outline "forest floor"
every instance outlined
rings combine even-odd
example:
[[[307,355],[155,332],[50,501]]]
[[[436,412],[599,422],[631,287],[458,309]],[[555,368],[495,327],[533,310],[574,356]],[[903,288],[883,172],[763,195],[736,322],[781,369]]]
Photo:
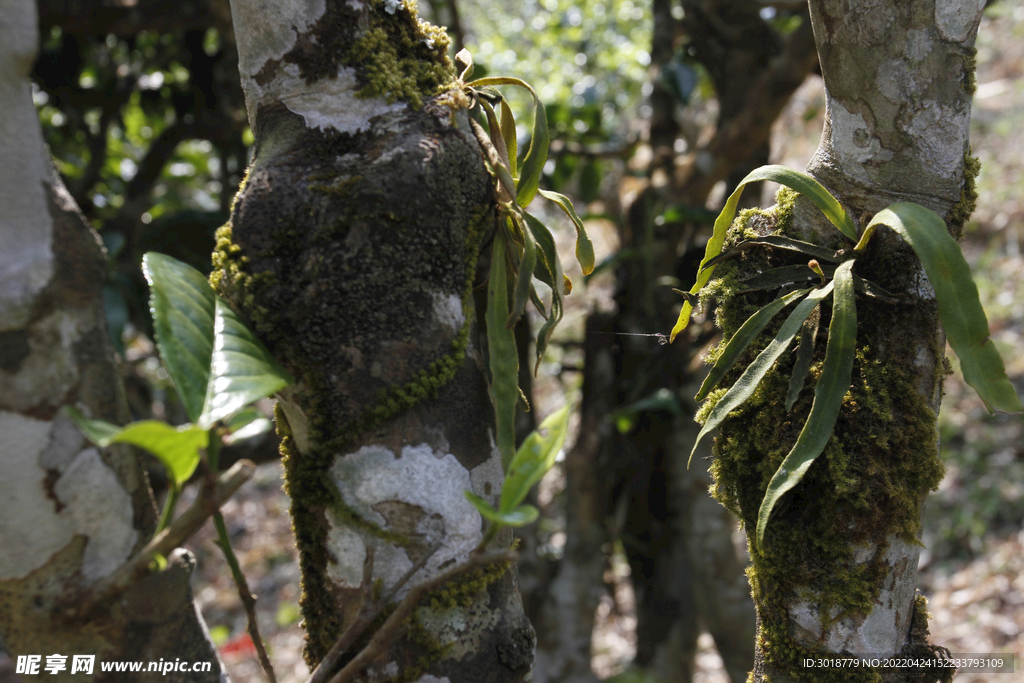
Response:
[[[1021,419],[987,415],[976,396],[955,376],[949,379],[939,424],[948,476],[929,501],[919,586],[930,602],[932,640],[956,654],[1014,654],[1017,667],[1024,667],[1024,430]],[[1004,1],[987,11],[978,42],[978,85],[972,123],[972,149],[982,160],[979,207],[966,232],[963,247],[976,275],[993,334],[1020,393],[1024,393],[1024,182],[1024,31],[1024,3]],[[223,509],[243,569],[257,594],[260,625],[281,683],[301,682],[309,675],[301,656],[303,638],[298,609],[299,572],[279,463],[260,466],[257,475]],[[245,632],[245,618],[209,525],[189,544],[200,560],[194,581],[198,602],[234,681],[242,683],[265,681]],[[635,618],[627,568],[615,562],[606,579],[610,588],[599,610],[594,645],[594,669],[605,679],[625,670],[635,650]],[[802,169],[816,147],[824,112],[821,81],[812,79],[801,88],[775,129],[773,161]],[[695,683],[727,683],[722,664],[708,633],[701,636]],[[607,292],[598,287],[566,312],[565,331],[580,330],[588,308],[609,306]],[[1024,678],[1015,675],[960,673],[956,683],[1006,683]],[[541,415],[559,406],[561,390],[543,391],[538,401]],[[615,248],[598,228],[595,237],[599,259]]]

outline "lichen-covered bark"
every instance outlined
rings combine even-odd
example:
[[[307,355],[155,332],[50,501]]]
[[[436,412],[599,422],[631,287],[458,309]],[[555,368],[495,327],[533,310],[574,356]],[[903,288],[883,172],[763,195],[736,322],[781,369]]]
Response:
[[[857,272],[900,296],[901,304],[887,304],[858,298],[858,337],[852,382],[829,445],[769,522],[763,553],[754,553],[750,577],[760,620],[754,681],[835,680],[942,680],[943,673],[890,669],[806,669],[802,657],[846,653],[877,656],[931,653],[922,601],[915,598],[921,511],[926,494],[941,481],[935,422],[944,374],[943,339],[931,290],[913,252],[890,231],[882,231]],[[967,137],[973,81],[973,43],[983,2],[943,0],[917,3],[812,0],[812,19],[827,91],[827,121],[819,149],[808,169],[849,209],[862,228],[868,216],[896,201],[915,201],[938,212],[956,235],[973,207],[976,164],[970,157]],[[788,387],[787,360],[779,370],[768,374],[757,394],[725,423],[715,446],[715,495],[742,516],[751,535],[768,479],[791,447],[811,405],[806,392],[789,413],[782,406]],[[850,247],[815,208],[785,191],[775,211],[750,213],[738,219],[729,240],[776,231],[837,247]],[[737,289],[736,278],[793,260],[763,251],[746,255],[717,272],[718,319],[728,337],[747,316],[769,300]]]
[[[280,398],[278,418],[303,577],[302,607],[307,634],[306,660],[315,667],[358,611],[367,549],[374,546],[373,583],[389,588],[436,543],[440,546],[412,580],[412,584],[466,558],[482,539],[483,521],[462,493],[467,490],[496,500],[502,481],[500,458],[492,439],[493,418],[473,329],[472,287],[478,249],[493,224],[492,188],[466,115],[443,90],[453,77],[442,34],[418,21],[411,3],[371,1],[327,3],[232,2],[243,80],[258,149],[228,226],[220,231],[213,281],[299,381]],[[403,635],[364,675],[373,680],[521,681],[532,667],[533,632],[522,611],[513,571],[498,567],[471,575],[433,595],[429,606],[416,611]]]
[[[155,508],[144,472],[134,452],[124,448],[99,450],[89,445],[60,408],[72,405],[91,416],[121,423],[126,412],[106,325],[101,291],[107,263],[98,236],[87,226],[47,158],[27,78],[35,53],[37,36],[32,2],[9,8],[0,28],[0,274],[0,459],[5,469],[0,481],[0,638],[13,655],[93,654],[97,662],[92,677],[79,672],[70,678],[70,667],[53,680],[102,680],[99,661],[176,659],[212,662],[210,674],[189,674],[188,680],[218,681],[222,667],[191,598],[188,580],[192,565],[187,553],[172,557],[167,570],[150,576],[111,603],[101,606],[85,620],[66,620],[58,606],[73,602],[78,591],[111,574],[143,545],[155,528]]]

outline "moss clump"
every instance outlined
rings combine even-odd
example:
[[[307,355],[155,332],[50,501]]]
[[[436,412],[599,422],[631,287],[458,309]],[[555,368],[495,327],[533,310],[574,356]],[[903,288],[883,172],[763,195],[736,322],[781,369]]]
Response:
[[[784,408],[794,357],[784,354],[746,403],[729,415],[714,446],[712,494],[745,523],[753,561],[748,573],[761,622],[759,645],[768,666],[784,670],[795,679],[811,681],[881,681],[881,671],[837,669],[835,674],[802,666],[801,659],[820,655],[793,639],[786,606],[794,600],[808,600],[818,607],[824,630],[843,618],[871,612],[888,569],[884,556],[892,537],[916,544],[924,496],[941,482],[944,471],[938,455],[934,412],[918,391],[915,360],[882,355],[877,349],[876,331],[892,326],[893,307],[859,298],[857,348],[851,383],[829,443],[798,485],[780,502],[767,528],[762,551],[755,550],[754,538],[758,512],[769,482],[796,441],[810,411],[814,393],[806,388],[789,412]],[[719,264],[711,290],[718,301],[717,320],[725,335],[714,358],[749,315],[786,291],[741,292],[739,277],[766,268],[800,262],[803,257],[757,247]],[[787,205],[768,212],[744,212],[731,229],[726,245],[757,235],[787,230],[793,204],[787,196]],[[785,316],[779,316],[751,346],[697,415],[705,420],[712,406],[778,330]],[[822,307],[821,331],[810,373],[813,379],[820,375],[830,310],[827,304]],[[853,547],[875,547],[873,556],[855,562]]]
[[[447,55],[449,40],[445,31],[419,19],[415,0],[371,0],[370,26],[348,51],[344,62],[357,68],[360,82],[364,85],[357,93],[358,97],[368,98],[383,97],[390,103],[399,100],[406,101],[415,108],[421,108],[424,97],[437,95],[454,81],[454,67]]]
[[[953,229],[953,237],[957,239],[961,237],[964,225],[976,209],[978,197],[976,180],[981,168],[981,163],[979,158],[967,152],[964,157],[964,181],[960,200],[950,210],[947,220]]]
[[[966,93],[972,97],[976,94],[977,88],[976,74],[977,60],[977,49],[972,47],[967,50],[963,60],[963,86]]]

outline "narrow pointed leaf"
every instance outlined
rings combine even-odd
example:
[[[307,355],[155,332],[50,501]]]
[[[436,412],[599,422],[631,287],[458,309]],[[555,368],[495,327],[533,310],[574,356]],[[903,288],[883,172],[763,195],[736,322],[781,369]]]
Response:
[[[747,401],[753,394],[760,382],[782,354],[790,345],[803,323],[820,301],[832,293],[834,283],[830,282],[827,286],[814,290],[798,303],[794,310],[783,324],[776,336],[745,370],[741,376],[719,400],[708,416],[694,444],[690,457],[690,462],[702,438],[719,426],[731,412]]]
[[[816,308],[809,318],[802,325],[800,339],[788,390],[785,408],[787,412],[791,410],[803,389],[810,368],[820,321],[820,308]]]
[[[270,396],[294,381],[290,374],[278,364],[264,346],[247,328],[224,299],[217,297],[216,302],[214,326],[214,346],[211,363],[211,370],[204,410],[198,422],[201,427],[208,428],[218,421],[226,418],[257,400]]]
[[[518,269],[513,296],[513,307],[510,313],[506,326],[512,328],[525,311],[525,307],[528,300],[532,286],[532,276],[537,264],[537,246],[530,230],[521,229],[524,242],[524,246]]]
[[[799,264],[768,269],[756,275],[741,281],[743,292],[772,289],[792,284],[802,283],[818,279],[817,274],[804,264]],[[835,267],[825,263],[821,268],[827,277],[832,277]]]
[[[845,395],[849,389],[856,346],[856,312],[852,273],[853,261],[847,261],[837,268],[835,276],[832,316],[822,373],[815,387],[815,396],[810,413],[796,443],[770,481],[759,510],[756,534],[758,549],[762,548],[765,529],[772,512],[783,495],[800,481],[816,458],[822,453],[831,436]]]
[[[715,265],[724,260],[735,257],[744,251],[757,246],[767,246],[800,253],[815,259],[821,259],[835,263],[841,261],[841,255],[834,250],[811,243],[779,235],[769,235],[743,241],[731,249],[709,260],[705,267]]]
[[[147,450],[159,459],[178,486],[182,485],[191,477],[200,459],[200,449],[207,448],[209,432],[193,424],[188,424],[177,428],[161,421],[149,420],[133,422],[122,428],[104,421],[85,418],[79,411],[69,407],[67,412],[86,438],[100,447],[105,447],[113,443],[129,443]]]
[[[514,177],[514,172],[511,172],[510,158],[497,116],[491,104],[485,100],[480,99],[479,102],[487,118],[489,138],[494,146],[498,154],[502,164],[508,168]]]
[[[560,262],[552,235],[545,225],[530,214],[524,213],[526,224],[536,240],[541,252],[544,256],[551,278],[552,301],[548,318],[537,333],[535,375],[539,369],[539,365],[553,332],[563,315],[563,290],[552,283],[565,282]]]
[[[584,224],[577,214],[570,200],[565,196],[556,192],[540,190],[541,195],[558,205],[573,222],[577,235],[575,254],[584,275],[588,275],[594,271],[595,258],[593,245],[586,232]]]
[[[515,200],[516,188],[515,182],[509,169],[504,166],[499,152],[481,126],[474,120],[470,118],[470,124],[476,138],[485,154],[489,168],[499,181],[499,189],[507,196],[502,198],[502,201],[511,202]]]
[[[704,400],[710,392],[720,381],[742,355],[750,344],[762,331],[774,316],[786,306],[807,294],[811,290],[802,289],[779,298],[759,310],[749,317],[736,332],[730,340],[702,384],[695,398],[698,402]]]
[[[507,468],[515,452],[515,407],[519,397],[518,378],[518,355],[513,331],[506,326],[509,315],[508,282],[506,266],[505,239],[500,233],[494,240],[491,258],[486,316],[489,362],[491,373],[491,391],[495,409],[497,446],[501,454],[503,466]]]
[[[714,268],[707,263],[718,256],[724,243],[727,232],[735,217],[739,200],[745,186],[749,183],[766,180],[782,184],[806,196],[821,209],[827,218],[845,235],[856,243],[857,237],[852,220],[835,198],[816,181],[807,175],[782,166],[771,165],[756,169],[745,177],[730,196],[715,222],[713,234],[706,247],[705,256],[701,263],[696,282],[690,291],[694,294],[698,293],[710,279]],[[670,335],[671,342],[687,325],[694,306],[687,301],[683,305],[676,323]]]
[[[1013,385],[1007,378],[1003,361],[991,338],[987,319],[968,265],[956,241],[948,234],[945,224],[937,214],[917,204],[900,202],[880,212],[869,222],[869,227],[878,224],[889,226],[911,245],[920,260],[935,294],[940,320],[951,346],[958,356],[965,381],[976,390],[990,412],[1022,413],[1024,409]]]
[[[177,389],[190,421],[197,422],[203,411],[213,350],[215,295],[207,280],[200,272],[173,258],[156,252],[149,252],[143,258],[143,272],[151,288],[150,305],[160,355]]]
[[[504,140],[510,164],[510,169],[513,177],[518,176],[517,165],[518,143],[515,119],[511,108],[503,97],[500,104],[500,127],[502,136]]]
[[[510,465],[502,489],[499,510],[505,512],[515,509],[526,497],[531,489],[554,464],[556,456],[564,444],[568,426],[569,404],[548,416],[522,443]]]
[[[484,518],[497,525],[520,527],[531,523],[537,519],[540,512],[533,506],[525,505],[507,512],[501,512],[495,509],[483,498],[467,490],[463,492],[467,499],[481,514]]]

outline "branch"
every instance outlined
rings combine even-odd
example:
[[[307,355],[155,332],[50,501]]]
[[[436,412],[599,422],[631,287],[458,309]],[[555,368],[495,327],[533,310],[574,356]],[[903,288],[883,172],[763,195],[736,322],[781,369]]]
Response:
[[[400,634],[405,623],[423,597],[449,581],[477,568],[498,562],[514,563],[516,556],[514,551],[508,549],[481,554],[472,553],[466,561],[413,587],[391,615],[374,635],[366,647],[361,651],[339,672],[331,679],[329,683],[348,683],[370,662],[381,655],[385,650]]]
[[[66,620],[85,621],[95,609],[115,599],[149,573],[149,566],[156,555],[167,555],[198,531],[210,516],[247,481],[252,477],[255,471],[255,465],[243,459],[221,475],[212,489],[205,487],[193,504],[169,526],[153,538],[139,553],[111,574],[58,606],[58,614]]]

